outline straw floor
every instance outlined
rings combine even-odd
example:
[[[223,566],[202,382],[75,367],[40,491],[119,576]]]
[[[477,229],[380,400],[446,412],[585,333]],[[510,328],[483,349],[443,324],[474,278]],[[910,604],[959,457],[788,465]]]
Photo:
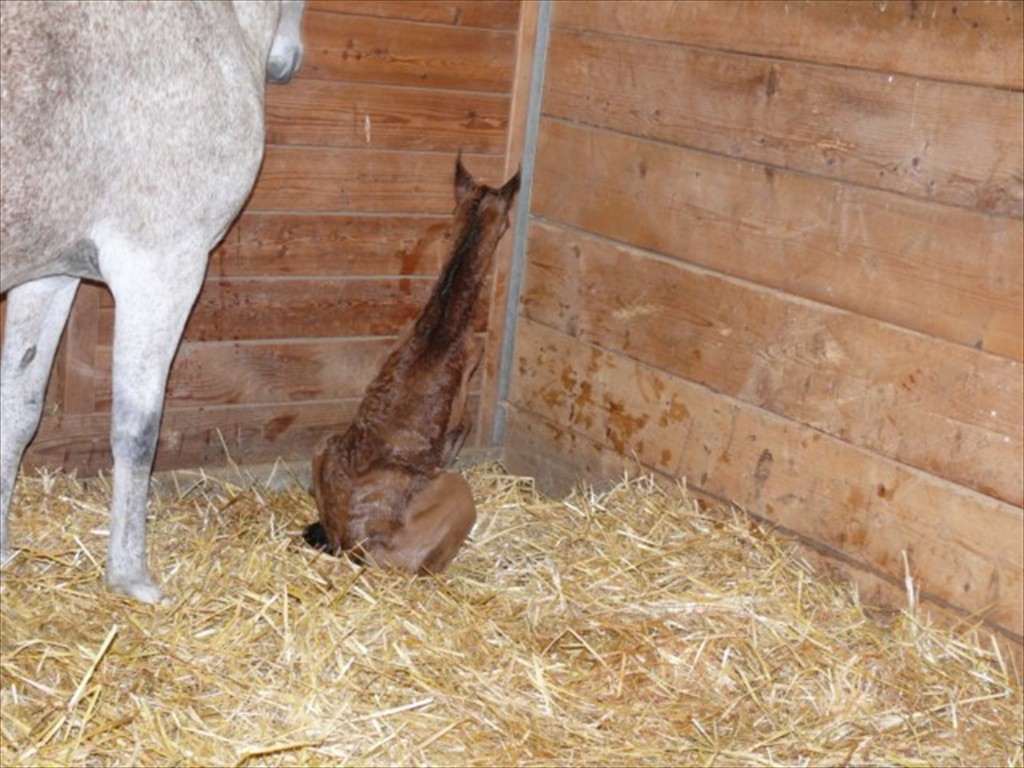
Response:
[[[562,501],[538,497],[528,479],[507,476],[496,464],[469,468],[480,516],[472,537],[442,578],[414,579],[395,573],[364,570],[305,548],[299,533],[316,512],[304,491],[272,492],[253,483],[241,488],[197,474],[154,499],[151,529],[152,559],[173,602],[153,608],[108,595],[101,586],[110,485],[103,479],[81,482],[62,474],[40,474],[19,481],[11,536],[25,549],[3,573],[0,657],[0,762],[3,766],[116,765],[1021,765],[1024,740],[1021,685],[988,636],[954,637],[904,613],[869,619],[848,585],[811,574],[786,542],[762,532],[739,512],[707,510],[642,478],[623,482],[605,494],[582,489]]]

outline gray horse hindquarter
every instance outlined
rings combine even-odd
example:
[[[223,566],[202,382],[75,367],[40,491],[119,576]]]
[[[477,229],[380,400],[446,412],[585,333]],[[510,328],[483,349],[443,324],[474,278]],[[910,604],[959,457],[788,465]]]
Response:
[[[24,450],[38,426],[49,372],[80,278],[100,280],[108,285],[116,302],[111,443],[114,457],[114,483],[106,580],[110,589],[150,603],[162,597],[146,566],[146,521],[148,490],[170,364],[203,279],[209,255],[249,195],[263,156],[264,78],[287,81],[302,57],[298,34],[302,3],[115,3],[44,3],[4,1],[0,6],[3,27],[0,150],[4,176],[0,200],[2,211],[2,291],[7,292],[8,304],[0,377],[0,547],[5,564],[10,558],[8,520],[13,485]]]

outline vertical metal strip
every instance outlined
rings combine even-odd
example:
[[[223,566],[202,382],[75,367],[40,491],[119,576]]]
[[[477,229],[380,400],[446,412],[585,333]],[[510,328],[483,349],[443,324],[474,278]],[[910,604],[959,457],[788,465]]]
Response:
[[[509,272],[505,314],[504,334],[502,339],[497,378],[498,389],[492,438],[494,446],[503,446],[506,426],[506,404],[509,390],[518,317],[519,302],[526,256],[526,240],[530,213],[538,134],[549,40],[552,0],[541,0],[538,15],[536,45],[534,51],[523,149],[521,185],[514,229],[514,245]]]

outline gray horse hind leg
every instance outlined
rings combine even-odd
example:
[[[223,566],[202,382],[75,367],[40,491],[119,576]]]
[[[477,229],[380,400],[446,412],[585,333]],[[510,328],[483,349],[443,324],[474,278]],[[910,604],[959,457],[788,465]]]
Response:
[[[113,370],[113,405],[111,443],[114,459],[114,482],[106,578],[110,590],[153,604],[161,599],[162,593],[151,577],[146,560],[146,524],[149,480],[156,449],[168,373],[187,319],[201,285],[207,259],[206,253],[174,254],[133,253],[130,257],[122,251],[111,258],[112,264],[132,264],[129,269],[114,269],[104,276],[116,301]],[[123,243],[117,243],[116,250],[124,249]]]
[[[46,386],[60,337],[67,320],[79,282],[76,278],[57,276],[38,280],[12,288],[9,292],[2,357],[0,361],[0,564],[6,564],[12,556],[9,547],[9,518],[10,504],[18,468],[25,448],[37,430],[44,403]]]

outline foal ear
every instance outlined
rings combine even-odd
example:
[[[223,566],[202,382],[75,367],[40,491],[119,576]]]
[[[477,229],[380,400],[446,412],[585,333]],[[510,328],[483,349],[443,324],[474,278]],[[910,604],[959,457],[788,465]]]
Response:
[[[499,196],[505,200],[508,205],[512,200],[519,190],[521,181],[521,166],[514,176],[505,183],[498,191]]]
[[[473,178],[463,165],[461,161],[461,147],[457,155],[454,182],[454,188],[456,204],[460,203],[468,194],[472,192],[476,185]]]

